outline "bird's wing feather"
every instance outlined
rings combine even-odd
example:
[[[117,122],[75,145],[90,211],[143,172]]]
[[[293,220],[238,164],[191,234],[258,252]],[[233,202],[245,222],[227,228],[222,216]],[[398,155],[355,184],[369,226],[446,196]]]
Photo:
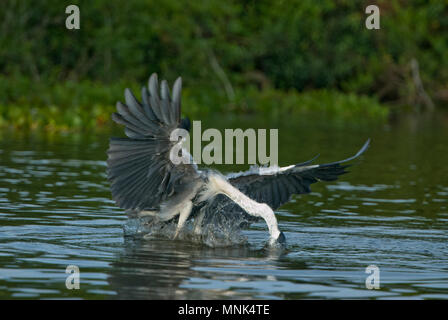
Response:
[[[138,102],[129,89],[125,89],[125,103],[117,102],[117,112],[112,115],[112,119],[117,123],[125,126],[125,133],[128,138],[111,138],[108,151],[107,170],[108,178],[111,183],[112,196],[117,205],[125,209],[143,210],[149,208],[155,208],[172,196],[176,189],[182,189],[189,183],[193,182],[199,176],[194,163],[174,165],[170,159],[170,151],[176,142],[170,141],[170,133],[181,125],[180,113],[181,95],[181,78],[177,79],[174,85],[173,95],[171,98],[166,81],[162,81],[160,95],[159,97],[157,75],[153,74],[149,80],[148,89],[142,88],[142,103]]]
[[[248,171],[235,174],[228,175],[228,181],[242,192],[256,201],[268,204],[271,208],[276,209],[288,201],[293,194],[302,194],[311,192],[310,185],[319,181],[333,181],[337,179],[339,175],[346,173],[345,169],[350,166],[343,163],[353,160],[361,155],[368,147],[370,142],[370,138],[359,151],[352,157],[340,161],[318,165],[313,165],[309,164],[316,158],[306,162],[281,168],[262,168],[264,167],[253,168]]]

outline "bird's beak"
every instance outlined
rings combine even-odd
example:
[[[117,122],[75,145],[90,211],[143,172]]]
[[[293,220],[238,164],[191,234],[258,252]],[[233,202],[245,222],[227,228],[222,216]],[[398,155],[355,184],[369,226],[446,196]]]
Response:
[[[280,232],[279,236],[277,240],[278,243],[282,244],[286,244],[286,238],[283,232]]]
[[[271,246],[282,245],[280,246],[286,245],[286,238],[283,232],[280,232],[278,237],[275,239],[276,238],[271,238],[269,242],[269,243]]]

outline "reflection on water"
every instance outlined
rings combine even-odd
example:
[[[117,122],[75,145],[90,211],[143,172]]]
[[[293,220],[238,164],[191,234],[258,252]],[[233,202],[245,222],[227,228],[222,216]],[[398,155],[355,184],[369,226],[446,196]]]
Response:
[[[265,246],[268,235],[265,225],[261,222],[244,231],[247,242],[241,245],[213,248],[196,243],[163,239],[135,239],[122,235],[126,218],[111,200],[105,173],[105,162],[108,136],[104,134],[53,136],[0,132],[0,298],[95,298],[181,299],[250,298],[272,299],[323,298],[448,298],[448,214],[447,203],[448,119],[439,115],[435,120],[419,121],[412,120],[386,127],[330,126],[321,121],[287,121],[295,125],[256,122],[258,127],[279,128],[279,160],[282,165],[303,161],[320,152],[322,161],[338,160],[354,153],[369,136],[373,144],[360,163],[338,182],[315,185],[310,195],[296,197],[277,212],[281,228],[286,234],[288,246],[285,250],[271,250]],[[81,290],[66,290],[65,285],[65,268],[72,264],[79,266],[81,273]],[[366,290],[366,267],[373,264],[380,268],[380,290]],[[254,122],[243,120],[226,122],[220,119],[219,127],[252,127]],[[220,171],[241,170],[245,167],[221,166]],[[211,118],[208,125],[216,125]]]
[[[274,281],[269,275],[261,276],[256,275],[252,277],[243,271],[248,267],[252,267],[263,272],[262,270],[275,268],[275,263],[281,255],[282,251],[256,250],[245,245],[223,248],[215,248],[177,241],[157,240],[148,241],[142,240],[127,240],[124,251],[112,265],[112,270],[108,279],[111,286],[121,298],[130,298],[183,299],[187,298],[196,299],[239,298],[250,298],[258,294],[255,288],[251,288],[252,293],[240,292],[231,289],[235,286],[242,286],[245,282],[253,284],[257,282],[256,278],[266,281]],[[227,274],[226,269],[229,265],[240,271],[237,275]],[[217,274],[213,271],[213,267],[223,271]]]

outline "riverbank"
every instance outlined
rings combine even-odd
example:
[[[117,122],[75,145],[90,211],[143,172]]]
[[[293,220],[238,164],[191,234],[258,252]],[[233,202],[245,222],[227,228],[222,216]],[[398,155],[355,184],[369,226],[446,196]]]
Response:
[[[10,127],[20,129],[44,129],[50,131],[77,131],[88,129],[106,128],[112,125],[111,113],[115,111],[115,101],[124,100],[124,89],[129,87],[138,98],[141,84],[120,81],[110,84],[88,81],[69,81],[51,84],[44,82],[36,82],[24,79],[17,81],[8,81],[3,78],[0,95],[0,127]],[[231,100],[221,91],[211,87],[190,87],[185,82],[182,96],[183,114],[191,118],[198,118],[212,114],[229,113],[237,115],[253,115],[269,117],[293,116],[305,114],[320,114],[329,119],[340,121],[356,121],[360,119],[376,122],[383,122],[387,120],[390,110],[386,105],[379,103],[376,98],[363,95],[349,94],[330,89],[311,90],[300,92],[296,90],[285,91],[271,88],[260,90],[253,88],[235,88],[235,97]]]

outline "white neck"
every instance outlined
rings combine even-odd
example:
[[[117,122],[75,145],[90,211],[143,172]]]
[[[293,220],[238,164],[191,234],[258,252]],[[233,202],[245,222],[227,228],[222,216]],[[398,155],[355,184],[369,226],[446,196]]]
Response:
[[[224,194],[236,203],[250,215],[263,218],[265,220],[268,227],[271,239],[277,240],[280,234],[278,226],[277,220],[273,211],[267,204],[254,201],[229,183],[225,178],[217,174],[211,174],[209,177],[209,182],[207,186],[209,191],[207,192],[209,196],[220,193]]]

